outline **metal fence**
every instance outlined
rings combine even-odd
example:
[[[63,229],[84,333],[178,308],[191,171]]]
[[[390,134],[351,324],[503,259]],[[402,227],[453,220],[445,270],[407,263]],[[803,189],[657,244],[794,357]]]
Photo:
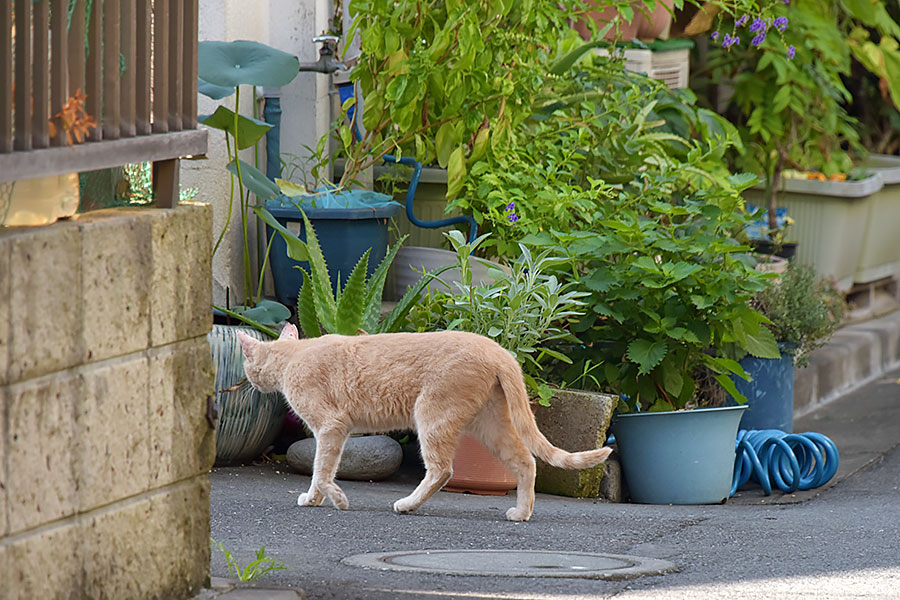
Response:
[[[206,152],[206,132],[197,129],[197,54],[198,0],[0,0],[0,182],[71,172],[92,170],[139,162],[153,162],[158,206],[172,206],[178,201],[177,158]]]

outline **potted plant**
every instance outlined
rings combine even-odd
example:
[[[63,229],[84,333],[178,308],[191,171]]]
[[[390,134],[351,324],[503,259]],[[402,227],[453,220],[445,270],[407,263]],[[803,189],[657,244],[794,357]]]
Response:
[[[777,236],[776,207],[785,207],[796,221],[793,237],[798,241],[797,260],[814,266],[820,274],[835,278],[841,291],[848,291],[854,282],[872,197],[883,185],[881,177],[854,168],[852,157],[864,154],[853,119],[845,108],[851,97],[842,79],[850,73],[850,47],[839,27],[837,3],[825,5],[809,0],[800,0],[775,8],[778,17],[766,19],[747,14],[722,17],[714,34],[715,48],[710,52],[708,66],[711,80],[729,82],[734,90],[723,111],[737,124],[748,152],[734,152],[737,167],[761,175],[765,187],[746,190],[747,201],[768,208],[769,234]]]
[[[222,103],[213,114],[199,117],[200,123],[225,132],[228,162],[224,167],[229,171],[232,182],[226,221],[213,249],[217,251],[229,227],[235,203],[236,192],[242,247],[243,284],[239,304],[215,308],[221,315],[250,325],[242,328],[216,322],[208,337],[216,366],[217,460],[222,463],[249,460],[263,452],[276,436],[281,425],[285,409],[283,400],[278,394],[262,394],[250,386],[235,386],[243,377],[243,358],[237,335],[238,328],[263,340],[265,336],[278,337],[277,325],[291,315],[285,306],[262,297],[262,280],[265,269],[265,258],[256,269],[252,260],[251,208],[254,202],[251,193],[262,202],[278,190],[261,171],[239,158],[239,151],[253,147],[272,126],[250,116],[240,114],[241,86],[282,86],[290,82],[298,73],[299,63],[296,57],[259,43],[249,41],[217,42],[204,41],[199,43],[198,66],[199,92],[217,101],[234,96],[234,111]]]
[[[547,251],[534,255],[524,246],[520,247],[521,255],[509,266],[509,272],[497,269],[493,273],[493,280],[477,284],[471,268],[472,254],[488,236],[484,234],[469,244],[459,231],[451,231],[445,235],[456,253],[460,281],[453,282],[451,293],[432,293],[412,312],[411,319],[417,330],[453,329],[476,333],[492,338],[519,360],[530,394],[546,406],[555,392],[541,377],[542,363],[550,357],[569,363],[569,358],[548,345],[554,341],[575,339],[562,326],[565,321],[579,314],[583,304],[579,299],[587,294],[576,291],[546,273],[555,261]],[[467,434],[461,438],[453,463],[453,475],[444,490],[478,493],[505,493],[516,486],[516,480],[497,459],[474,437]]]
[[[739,393],[747,397],[747,410],[741,420],[740,429],[777,429],[789,433],[793,433],[793,396],[794,366],[803,367],[808,365],[811,352],[827,342],[841,322],[845,306],[843,298],[832,282],[817,275],[811,267],[792,261],[783,274],[769,281],[765,289],[756,295],[753,305],[770,320],[766,325],[779,343],[780,358],[761,358],[749,355],[741,359],[740,363],[751,379],[733,378]]]

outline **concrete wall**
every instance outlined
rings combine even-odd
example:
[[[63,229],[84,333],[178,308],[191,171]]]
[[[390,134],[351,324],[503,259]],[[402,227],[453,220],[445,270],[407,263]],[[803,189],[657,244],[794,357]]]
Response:
[[[332,9],[330,0],[200,0],[199,19],[199,40],[226,41],[244,39],[262,42],[289,53],[296,54],[301,62],[315,62],[318,57],[318,48],[311,38],[327,30]],[[282,89],[282,120],[281,151],[307,157],[304,146],[314,147],[319,138],[327,132],[330,121],[329,92],[331,87],[331,76],[315,73],[300,73],[292,83]],[[228,160],[222,132],[210,130],[208,160],[182,161],[181,183],[183,187],[199,187],[204,199],[212,204],[214,209],[214,229],[216,236],[225,226],[230,186],[229,174],[223,169]],[[232,304],[239,303],[242,292],[241,239],[236,198],[228,234],[213,259],[213,299],[218,304],[225,304],[225,288],[230,286]],[[199,95],[198,113],[211,114],[220,103]],[[242,114],[252,114],[251,89],[246,87],[241,91]],[[265,144],[259,146],[259,166],[265,172]],[[253,164],[255,155],[249,150],[242,153],[243,160]],[[251,238],[255,240],[255,220],[251,214]],[[233,109],[234,96],[222,101]]]
[[[214,430],[206,423],[206,397],[213,392],[213,370],[206,335],[211,326],[210,297],[211,207],[197,204],[172,210],[118,209],[90,213],[46,227],[0,230],[0,598],[175,598],[192,596],[209,576],[209,471],[214,459]]]

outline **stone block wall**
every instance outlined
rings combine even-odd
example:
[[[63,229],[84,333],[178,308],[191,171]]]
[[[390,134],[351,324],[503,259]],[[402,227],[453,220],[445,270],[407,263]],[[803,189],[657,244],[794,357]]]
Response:
[[[0,229],[0,598],[176,598],[193,596],[206,581],[209,567],[209,471],[215,456],[214,430],[206,420],[206,397],[213,393],[213,368],[206,336],[211,327],[211,209],[205,205],[184,205],[174,210],[120,209],[92,212],[47,227]]]

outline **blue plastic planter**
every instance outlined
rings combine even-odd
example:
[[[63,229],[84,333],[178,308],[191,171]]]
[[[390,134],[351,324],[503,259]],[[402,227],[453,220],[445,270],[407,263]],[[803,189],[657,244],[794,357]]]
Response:
[[[611,428],[615,436],[626,483],[634,502],[650,504],[703,504],[722,503],[729,497],[732,481],[735,458],[735,443],[740,419],[747,407],[738,406],[667,412],[618,414],[614,419]]]
[[[743,416],[740,423],[740,430],[759,430],[776,429],[789,433],[793,433],[793,401],[794,373],[793,356],[784,351],[782,345],[778,345],[782,350],[782,357],[778,359],[767,359],[748,356],[739,362],[753,380],[748,382],[739,377],[732,377],[739,392],[747,397],[747,411]]]
[[[401,212],[403,208],[400,204],[389,204],[373,208],[348,208],[309,209],[305,211],[314,228],[326,262],[333,285],[340,274],[341,286],[345,284],[352,270],[367,249],[371,249],[368,266],[368,275],[371,275],[385,256],[388,242],[388,220]],[[309,271],[308,263],[295,261],[287,256],[285,241],[276,233],[270,256],[276,299],[287,306],[296,307],[298,293],[303,280],[301,272],[293,267],[298,265]],[[305,242],[306,237],[301,212],[297,208],[267,207],[268,211],[283,225],[291,229]],[[267,238],[275,233],[267,226]]]

